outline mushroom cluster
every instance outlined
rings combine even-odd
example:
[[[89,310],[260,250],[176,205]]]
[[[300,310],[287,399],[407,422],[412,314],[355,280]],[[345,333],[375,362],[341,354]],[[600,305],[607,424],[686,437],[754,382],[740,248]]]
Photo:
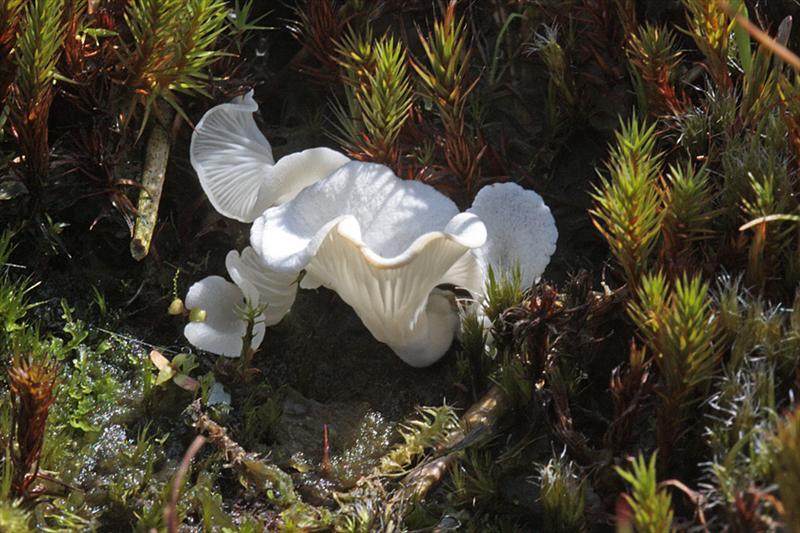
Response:
[[[519,264],[525,284],[532,284],[541,276],[556,248],[557,230],[549,209],[538,194],[511,183],[492,184],[479,191],[471,208],[461,213],[451,200],[427,184],[399,179],[387,166],[356,161],[328,148],[312,148],[274,161],[270,146],[252,118],[257,108],[251,93],[213,108],[198,123],[191,142],[191,162],[212,205],[224,216],[251,223],[250,248],[229,253],[225,263],[233,284],[216,275],[193,284],[186,298],[187,307],[206,310],[204,322],[190,322],[183,333],[198,348],[234,358],[242,349],[246,310],[258,309],[260,316],[252,335],[253,349],[262,342],[265,327],[279,322],[293,304],[298,286],[309,290],[323,286],[333,290],[352,307],[373,336],[390,347],[404,361],[415,368],[431,365],[448,351],[458,327],[458,310],[453,292],[443,287],[460,287],[481,301],[488,268],[507,269]]]

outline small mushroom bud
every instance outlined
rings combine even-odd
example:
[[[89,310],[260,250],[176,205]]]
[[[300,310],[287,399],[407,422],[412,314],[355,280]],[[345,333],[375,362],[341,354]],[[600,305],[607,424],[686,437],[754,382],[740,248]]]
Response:
[[[207,312],[203,309],[195,308],[190,311],[189,318],[191,322],[205,322],[207,316]]]
[[[182,299],[176,297],[172,301],[168,309],[168,314],[174,316],[182,315],[186,313],[186,309]]]

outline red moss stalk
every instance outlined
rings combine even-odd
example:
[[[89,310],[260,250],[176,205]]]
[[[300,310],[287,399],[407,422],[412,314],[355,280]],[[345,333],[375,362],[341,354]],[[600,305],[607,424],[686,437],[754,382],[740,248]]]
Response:
[[[30,357],[16,357],[8,373],[12,418],[11,433],[13,441],[10,445],[11,459],[13,466],[12,493],[14,497],[28,499],[37,495],[32,486],[37,479],[49,411],[56,398],[56,388],[58,380],[58,367],[48,359],[37,361]]]

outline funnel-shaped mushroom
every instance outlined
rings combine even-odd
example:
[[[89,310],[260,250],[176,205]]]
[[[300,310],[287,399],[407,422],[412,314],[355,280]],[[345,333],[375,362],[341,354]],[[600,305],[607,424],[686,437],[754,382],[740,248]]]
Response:
[[[556,249],[558,233],[553,216],[541,196],[514,183],[499,183],[483,187],[477,194],[471,208],[467,211],[478,216],[485,224],[488,236],[485,244],[474,251],[485,272],[490,265],[496,270],[508,270],[518,264],[521,270],[523,286],[528,287],[537,281],[543,273]]]
[[[198,123],[192,136],[190,151],[191,163],[197,173],[202,187],[215,209],[224,216],[245,222],[251,222],[268,208],[289,200],[305,187],[318,181],[349,161],[343,154],[327,148],[313,148],[287,155],[275,162],[270,144],[258,128],[252,114],[258,109],[251,92],[236,98],[232,102],[216,106],[208,111]]]
[[[254,309],[265,307],[262,315],[255,320],[252,348],[257,348],[263,340],[266,326],[277,324],[289,310],[295,299],[297,287],[297,273],[280,273],[268,270],[253,249],[248,247],[240,254],[234,250],[226,256],[226,267],[234,284],[219,276],[210,276],[195,283],[190,287],[185,300],[186,307],[200,315],[201,319],[192,321],[184,327],[184,336],[197,348],[228,357],[240,357],[246,327],[243,311],[248,306]]]
[[[375,338],[387,344],[408,364],[420,367],[432,364],[446,352],[452,341],[458,322],[454,304],[444,291],[433,290],[440,284],[453,284],[479,293],[483,282],[481,269],[471,250],[482,245],[486,237],[485,227],[475,215],[459,212],[453,202],[427,184],[399,179],[388,167],[371,163],[351,162],[316,184],[300,192],[294,200],[266,211],[254,224],[251,231],[251,244],[270,269],[290,273],[306,269],[308,281],[304,286],[322,285],[334,290],[353,308]]]

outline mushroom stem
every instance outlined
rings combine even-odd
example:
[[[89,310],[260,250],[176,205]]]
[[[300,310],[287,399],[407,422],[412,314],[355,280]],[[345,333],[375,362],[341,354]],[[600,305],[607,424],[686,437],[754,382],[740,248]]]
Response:
[[[508,409],[510,404],[507,394],[498,386],[494,385],[479,401],[472,405],[462,417],[458,429],[451,432],[438,454],[431,460],[416,467],[406,476],[402,487],[398,492],[398,496],[401,501],[409,499],[420,500],[436,485],[442,480],[447,471],[457,460],[459,451],[474,444],[478,440],[482,440],[490,433],[497,422]]]
[[[142,188],[139,194],[136,219],[133,237],[130,244],[131,256],[139,262],[148,255],[157,219],[157,214],[164,182],[171,144],[170,135],[164,124],[168,124],[174,115],[174,111],[164,106],[153,123],[146,149],[144,169],[141,178]]]

